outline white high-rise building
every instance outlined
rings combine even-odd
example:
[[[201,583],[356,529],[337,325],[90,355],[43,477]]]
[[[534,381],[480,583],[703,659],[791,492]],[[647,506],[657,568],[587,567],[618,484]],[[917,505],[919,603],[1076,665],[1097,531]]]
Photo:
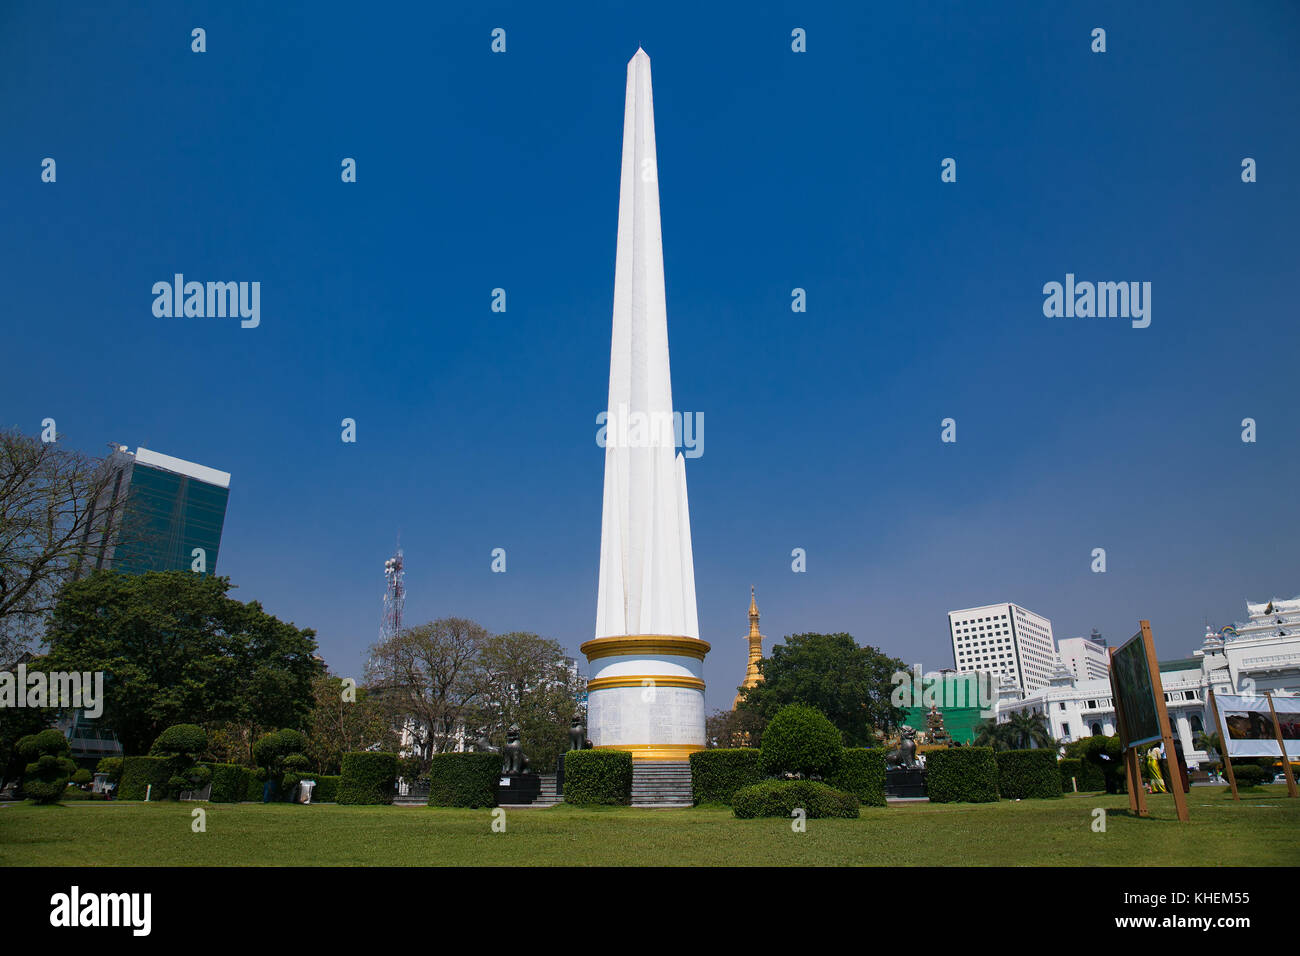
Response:
[[[1023,693],[1049,684],[1056,670],[1056,648],[1049,619],[1012,603],[1004,603],[948,612],[956,668],[959,673],[986,672],[1009,675]]]
[[[1109,675],[1109,651],[1106,645],[1099,643],[1088,637],[1075,637],[1061,640],[1058,644],[1058,652],[1062,661],[1077,681],[1104,679]]]

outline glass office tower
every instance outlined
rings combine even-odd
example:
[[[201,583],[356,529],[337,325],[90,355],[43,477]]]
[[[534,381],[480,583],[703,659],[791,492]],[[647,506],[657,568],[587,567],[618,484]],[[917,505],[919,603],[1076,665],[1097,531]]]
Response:
[[[140,447],[134,454],[119,445],[109,460],[115,476],[98,503],[84,540],[76,573],[78,578],[98,569],[113,569],[128,573],[168,570],[195,570],[200,548],[205,573],[215,574],[229,490],[230,474]]]

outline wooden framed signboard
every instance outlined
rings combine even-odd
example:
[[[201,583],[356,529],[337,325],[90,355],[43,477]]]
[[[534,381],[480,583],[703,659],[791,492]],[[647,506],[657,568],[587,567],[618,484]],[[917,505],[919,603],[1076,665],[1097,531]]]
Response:
[[[1169,788],[1174,797],[1178,819],[1185,823],[1189,820],[1186,796],[1183,789],[1176,745],[1173,739],[1149,622],[1142,619],[1138,634],[1117,648],[1111,648],[1110,678],[1121,746],[1123,751],[1130,808],[1138,817],[1148,815],[1139,761],[1139,748],[1162,741],[1168,769]]]
[[[1244,696],[1216,695],[1212,689],[1209,694],[1213,718],[1221,740],[1226,773],[1231,787],[1234,800],[1240,799],[1231,758],[1276,757],[1281,761],[1290,797],[1297,798],[1297,787],[1291,764],[1293,760],[1300,759],[1300,698],[1273,698],[1271,694]]]

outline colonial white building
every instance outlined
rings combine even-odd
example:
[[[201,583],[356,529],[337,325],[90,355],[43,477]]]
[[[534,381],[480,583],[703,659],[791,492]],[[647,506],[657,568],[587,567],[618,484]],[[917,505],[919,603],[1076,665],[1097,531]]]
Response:
[[[1028,692],[1047,685],[1053,679],[1056,651],[1050,619],[1014,604],[1004,603],[948,612],[955,667],[959,673],[989,672],[998,675],[1009,675],[1021,692]]]
[[[1187,658],[1159,662],[1159,670],[1174,735],[1191,769],[1208,759],[1207,753],[1194,747],[1197,733],[1215,728],[1207,693],[1249,695],[1270,692],[1275,696],[1300,696],[1300,597],[1247,605],[1249,620],[1217,631],[1208,628],[1201,647]],[[1051,735],[1064,742],[1095,734],[1112,735],[1117,731],[1109,678],[1079,679],[1059,661],[1057,671],[1048,685],[1025,694],[1011,681],[1005,679],[999,691],[998,720],[1005,723],[1012,711],[1027,710],[1047,714]]]

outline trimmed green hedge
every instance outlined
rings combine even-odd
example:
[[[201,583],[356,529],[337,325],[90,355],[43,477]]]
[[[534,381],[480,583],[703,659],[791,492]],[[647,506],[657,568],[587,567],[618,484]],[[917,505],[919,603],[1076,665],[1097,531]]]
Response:
[[[994,802],[999,799],[998,784],[998,767],[991,747],[960,747],[926,752],[926,780],[927,794],[931,802],[939,803],[956,802]]]
[[[565,754],[564,802],[577,805],[630,805],[633,770],[631,752],[595,749],[570,751]]]
[[[1234,764],[1233,768],[1234,778],[1239,789],[1255,787],[1267,781],[1271,781],[1273,777],[1272,773],[1256,765],[1246,764],[1239,765]]]
[[[998,789],[1002,799],[1058,798],[1063,794],[1061,776],[1056,752],[1046,749],[1028,749],[997,752],[995,758],[998,770]]]
[[[501,774],[502,755],[495,753],[468,752],[436,754],[432,757],[428,773],[430,786],[428,802],[429,806],[478,808],[496,806],[496,787]]]
[[[312,778],[316,781],[316,786],[312,792],[312,803],[333,803],[337,801],[337,795],[341,779],[341,775],[316,775]]]
[[[166,794],[167,782],[170,776],[165,760],[157,757],[142,757],[124,757],[121,775],[116,794],[117,798],[123,800],[144,800],[152,784],[152,799],[162,799]]]
[[[827,781],[832,787],[855,794],[864,805],[883,806],[887,804],[885,791],[886,751],[882,748],[844,748],[838,769]]]
[[[738,818],[779,817],[790,818],[796,809],[803,809],[807,819],[832,818],[859,818],[859,800],[854,794],[842,791],[820,782],[804,780],[768,780],[736,791],[733,797],[733,813]]]
[[[1083,762],[1082,758],[1062,758],[1058,763],[1058,767],[1063,795],[1073,793],[1076,781],[1080,792],[1084,791]]]
[[[753,748],[719,748],[693,752],[689,755],[694,803],[718,803],[730,805],[734,794],[738,789],[761,782],[765,776],[762,767],[760,750]]]
[[[241,765],[209,763],[205,765],[211,774],[211,781],[210,801],[216,803],[237,803],[245,800],[251,773],[250,769]]]
[[[391,804],[394,796],[394,786],[397,775],[397,755],[393,753],[373,752],[346,753],[342,759],[342,772],[336,798],[339,804],[362,805]]]
[[[761,749],[763,770],[769,775],[775,776],[786,773],[827,778],[833,775],[838,766],[843,749],[841,733],[819,709],[801,704],[790,704],[779,710],[763,730]]]

